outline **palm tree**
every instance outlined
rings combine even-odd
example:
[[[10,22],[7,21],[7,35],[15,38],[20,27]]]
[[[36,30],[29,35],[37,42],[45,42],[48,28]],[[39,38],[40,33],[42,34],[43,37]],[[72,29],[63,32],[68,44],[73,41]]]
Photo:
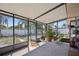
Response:
[[[20,28],[23,29],[23,25],[24,23],[21,19],[18,23],[18,27],[20,27],[17,29],[21,29]]]
[[[7,30],[8,28],[8,17],[6,15],[4,18],[4,23],[6,24]]]
[[[62,28],[65,28],[66,26],[65,22],[62,26]]]
[[[2,35],[1,33],[1,29],[2,25],[1,27],[2,23],[2,15],[0,15],[0,39]]]
[[[24,29],[25,33],[26,36],[26,29],[28,28],[26,22],[22,20],[21,19],[18,23],[17,27],[19,28],[17,29]]]
[[[2,36],[1,31],[1,29],[5,27],[6,28],[3,24],[7,24],[7,28],[8,26],[8,21],[7,16],[0,15],[0,38]]]

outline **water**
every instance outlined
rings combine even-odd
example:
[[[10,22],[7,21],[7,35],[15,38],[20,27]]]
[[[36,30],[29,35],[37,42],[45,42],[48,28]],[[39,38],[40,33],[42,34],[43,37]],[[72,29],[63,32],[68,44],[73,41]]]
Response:
[[[28,30],[15,30],[15,35],[23,36],[24,35],[28,35]],[[13,30],[1,30],[1,34],[4,36],[12,36],[13,34]],[[36,35],[35,31],[33,31],[35,30],[31,31],[31,35],[33,36]],[[41,33],[37,34],[40,35],[41,35]]]
[[[13,34],[13,30],[1,30],[1,34],[4,36],[12,36]],[[26,30],[15,30],[15,34],[20,35],[27,35],[28,31]]]

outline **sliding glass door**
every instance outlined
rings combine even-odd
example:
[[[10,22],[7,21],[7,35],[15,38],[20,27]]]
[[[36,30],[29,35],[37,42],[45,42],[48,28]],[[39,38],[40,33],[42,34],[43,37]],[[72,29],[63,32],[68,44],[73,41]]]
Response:
[[[70,33],[68,33],[69,31],[67,20],[67,19],[63,20],[60,20],[53,22],[49,24],[48,25],[48,29],[52,29],[56,34],[56,35],[58,38],[62,37],[63,38],[67,38],[68,40],[69,36],[68,34]]]
[[[1,15],[0,13],[0,48],[2,48],[8,46],[13,45],[13,17],[8,16],[4,15]]]
[[[26,46],[27,45],[28,39],[28,26],[27,21],[24,20],[19,18],[15,18],[14,21],[14,28],[15,32],[14,30],[15,36],[15,44],[26,42]]]
[[[39,46],[38,43],[40,42],[38,42],[44,35],[45,37],[45,25],[43,23],[39,22],[36,23],[36,21],[28,21],[27,18],[21,16],[21,17],[17,15],[7,13],[3,12],[5,13],[0,13],[0,54],[5,53],[10,51],[14,52],[12,51],[18,48],[20,48],[24,46],[28,46],[29,40],[31,44],[31,47],[35,47]]]
[[[43,27],[42,23],[38,22],[37,23],[37,40],[41,38],[43,35]]]
[[[29,37],[31,41],[36,41],[36,26],[34,22],[29,22],[29,32],[30,36]]]
[[[5,53],[13,50],[19,48],[23,46],[27,46],[28,44],[28,21],[25,20],[20,18],[15,17],[15,15],[13,18],[13,15],[9,16],[11,15],[1,14],[0,15],[0,55],[1,55]]]
[[[63,21],[59,21],[58,24],[58,31],[59,35],[63,35],[63,38],[69,38],[68,32],[69,32],[67,20],[61,20]]]
[[[58,33],[58,29],[57,22],[52,22],[54,23],[48,24],[48,29],[52,29],[56,34],[55,34],[57,37]]]
[[[36,23],[31,21],[29,23],[29,42],[30,40],[29,45],[29,49],[32,50],[32,49],[37,47],[36,36]]]

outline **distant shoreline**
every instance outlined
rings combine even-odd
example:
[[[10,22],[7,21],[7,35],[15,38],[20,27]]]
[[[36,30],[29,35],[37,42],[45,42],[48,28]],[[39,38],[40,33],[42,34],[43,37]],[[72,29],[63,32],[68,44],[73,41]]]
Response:
[[[26,30],[15,30],[15,35],[20,36],[28,36],[28,31]],[[1,30],[1,34],[4,36],[13,36],[13,30]],[[31,36],[35,36],[36,34],[34,31],[34,29],[31,34]],[[40,35],[42,34],[38,34],[36,35]],[[29,33],[29,35],[30,35],[30,34]]]

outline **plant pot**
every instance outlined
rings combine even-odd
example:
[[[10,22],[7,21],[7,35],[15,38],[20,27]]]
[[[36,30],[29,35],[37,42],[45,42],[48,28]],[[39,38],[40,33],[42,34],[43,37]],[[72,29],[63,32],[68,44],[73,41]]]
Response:
[[[53,37],[53,38],[55,42],[58,38],[56,36]]]
[[[50,43],[52,41],[52,37],[49,37],[47,38]]]

